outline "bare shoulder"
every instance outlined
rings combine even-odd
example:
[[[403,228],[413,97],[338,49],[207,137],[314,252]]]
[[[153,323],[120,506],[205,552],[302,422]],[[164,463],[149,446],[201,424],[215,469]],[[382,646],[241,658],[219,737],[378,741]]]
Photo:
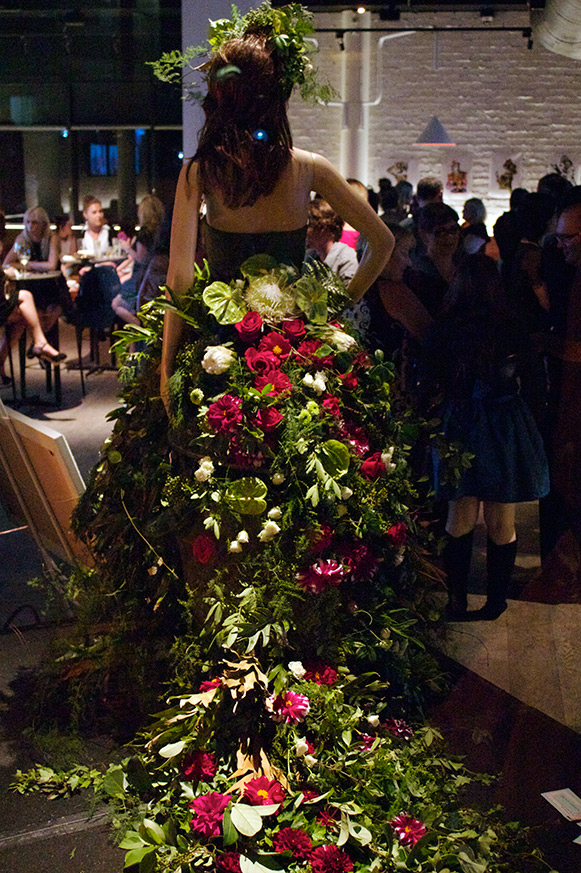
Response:
[[[198,162],[188,162],[181,169],[178,181],[177,189],[188,200],[193,199],[198,200],[201,195],[200,184],[200,170]]]

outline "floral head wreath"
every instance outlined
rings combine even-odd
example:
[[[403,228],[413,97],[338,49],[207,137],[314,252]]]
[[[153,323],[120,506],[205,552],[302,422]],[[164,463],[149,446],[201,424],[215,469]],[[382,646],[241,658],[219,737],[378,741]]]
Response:
[[[317,79],[317,74],[307,53],[307,47],[312,50],[315,46],[307,46],[307,37],[314,32],[312,15],[299,3],[292,3],[279,8],[272,8],[270,1],[266,0],[255,9],[242,16],[233,4],[231,19],[210,20],[208,42],[200,46],[190,47],[183,52],[177,51],[166,53],[157,61],[151,64],[157,77],[163,81],[181,84],[185,98],[200,103],[204,96],[199,81],[195,81],[196,74],[202,73],[203,82],[209,62],[193,67],[194,59],[218,53],[223,45],[230,40],[258,30],[269,32],[279,59],[279,68],[281,72],[281,87],[284,92],[290,94],[296,84],[299,88],[302,99],[312,102],[327,102],[336,94],[328,83],[321,84]]]

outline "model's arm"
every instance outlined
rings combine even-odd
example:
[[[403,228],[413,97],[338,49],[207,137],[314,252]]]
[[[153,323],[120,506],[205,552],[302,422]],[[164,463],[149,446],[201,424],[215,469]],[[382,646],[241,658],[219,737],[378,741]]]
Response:
[[[167,278],[167,284],[178,297],[184,296],[193,283],[198,227],[198,216],[201,198],[201,193],[197,166],[193,165],[186,180],[186,166],[181,171],[176,190],[172,223],[170,249],[170,257]],[[182,318],[171,312],[166,312],[164,320],[160,389],[164,405],[168,410],[167,382],[173,371],[176,356],[182,338],[184,322]]]
[[[339,173],[334,168],[327,159],[319,155],[313,155],[314,163],[313,189],[325,199],[342,218],[361,233],[367,241],[367,246],[357,270],[348,286],[348,292],[355,303],[360,299],[379,275],[387,262],[393,250],[394,244],[394,237],[384,223],[364,200],[355,194]]]

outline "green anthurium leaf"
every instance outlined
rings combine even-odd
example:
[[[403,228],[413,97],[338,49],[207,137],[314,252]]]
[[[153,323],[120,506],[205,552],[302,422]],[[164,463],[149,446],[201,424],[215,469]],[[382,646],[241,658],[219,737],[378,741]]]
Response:
[[[225,493],[225,500],[233,510],[243,515],[258,515],[265,511],[267,505],[265,498],[267,494],[267,486],[259,479],[255,477],[245,477],[238,480],[228,487]]]
[[[295,295],[297,304],[300,308],[308,317],[311,322],[315,324],[325,324],[327,320],[327,291],[322,283],[310,281],[306,278],[298,281],[294,287]]]
[[[119,843],[119,847],[123,849],[135,849],[142,848],[147,845],[142,838],[137,832],[133,831],[128,831],[125,836],[121,843]]]
[[[278,262],[271,255],[265,254],[258,254],[252,256],[242,263],[240,270],[243,276],[251,278],[256,277],[277,268]]]
[[[349,449],[342,443],[336,440],[328,440],[320,446],[319,454],[319,458],[326,473],[333,478],[337,479],[343,476],[348,472],[350,461],[350,456]]]
[[[139,828],[139,835],[150,844],[155,844],[160,845],[165,844],[166,841],[164,832],[160,825],[150,819],[145,818],[142,822]]]
[[[103,790],[111,797],[121,797],[125,795],[125,780],[123,768],[112,764],[105,775],[102,785]]]
[[[254,836],[262,827],[262,818],[254,807],[246,804],[238,803],[233,806],[231,810],[231,819],[232,823],[238,832],[249,837]]]
[[[247,311],[247,308],[242,298],[240,290],[237,287],[233,288],[222,282],[214,282],[205,288],[202,297],[204,302],[216,319],[221,324],[232,324],[241,320]]]
[[[160,756],[168,759],[173,757],[181,753],[185,747],[186,744],[185,741],[179,741],[174,743],[168,744],[162,747],[159,751]]]

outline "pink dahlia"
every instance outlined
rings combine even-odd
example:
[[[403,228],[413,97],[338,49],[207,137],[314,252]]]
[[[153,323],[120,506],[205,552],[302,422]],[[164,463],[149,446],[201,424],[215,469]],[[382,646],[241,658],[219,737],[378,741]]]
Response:
[[[320,812],[316,820],[318,824],[322,825],[325,829],[330,830],[336,829],[338,826],[338,820],[340,816],[339,810],[335,808],[329,807]]]
[[[217,433],[235,433],[239,428],[242,422],[242,402],[241,398],[230,395],[225,395],[217,401],[209,405],[207,415],[208,425]]]
[[[292,383],[287,375],[277,370],[273,370],[266,374],[261,374],[257,375],[254,381],[254,387],[261,392],[267,385],[271,385],[271,389],[267,392],[269,396],[277,396],[292,390]]]
[[[404,846],[413,846],[426,832],[426,828],[424,824],[407,813],[402,813],[389,822],[395,833],[400,843]]]
[[[306,668],[306,673],[304,677],[305,681],[310,681],[320,685],[326,685],[330,686],[335,684],[338,676],[337,671],[328,665],[322,664],[309,664]]]
[[[306,832],[300,829],[290,827],[286,827],[278,831],[274,838],[274,848],[277,853],[281,853],[285,851],[291,851],[293,858],[306,860],[312,848],[312,843]]]
[[[207,837],[219,836],[221,832],[221,825],[223,818],[223,814],[230,801],[230,796],[224,795],[217,792],[212,792],[195,798],[189,805],[195,814],[190,823],[193,830]]]
[[[222,680],[219,676],[211,680],[206,680],[201,683],[199,689],[201,693],[209,691],[222,685]]]
[[[289,355],[292,349],[289,341],[287,338],[276,332],[272,331],[261,339],[258,347],[259,351],[264,351],[273,353],[279,360],[285,360]]]
[[[348,573],[343,566],[335,560],[329,559],[326,560],[320,559],[305,570],[298,573],[296,577],[299,584],[305,591],[310,591],[314,593],[321,593],[330,587],[339,585],[342,580]]]
[[[216,767],[215,758],[212,753],[201,750],[197,750],[187,755],[183,762],[183,776],[193,782],[203,781],[207,782],[212,780],[216,774]]]
[[[413,729],[403,719],[389,719],[382,723],[382,728],[386,729],[395,736],[406,741],[411,739],[414,735]]]
[[[313,873],[349,873],[353,868],[353,863],[346,853],[334,845],[324,845],[318,847],[311,852],[310,861]]]
[[[361,735],[361,742],[360,747],[362,751],[366,751],[370,750],[373,745],[375,741],[376,737],[365,733]]]
[[[275,780],[270,780],[265,776],[261,776],[250,779],[246,782],[244,788],[243,796],[250,804],[258,806],[281,803],[285,800],[285,793],[280,783]]]
[[[296,724],[303,721],[310,710],[310,703],[306,696],[290,691],[286,691],[276,696],[272,696],[266,700],[266,706],[271,715],[274,722],[284,722],[288,724]]]
[[[236,852],[225,852],[215,856],[216,869],[222,873],[241,873],[240,860],[240,853]]]

